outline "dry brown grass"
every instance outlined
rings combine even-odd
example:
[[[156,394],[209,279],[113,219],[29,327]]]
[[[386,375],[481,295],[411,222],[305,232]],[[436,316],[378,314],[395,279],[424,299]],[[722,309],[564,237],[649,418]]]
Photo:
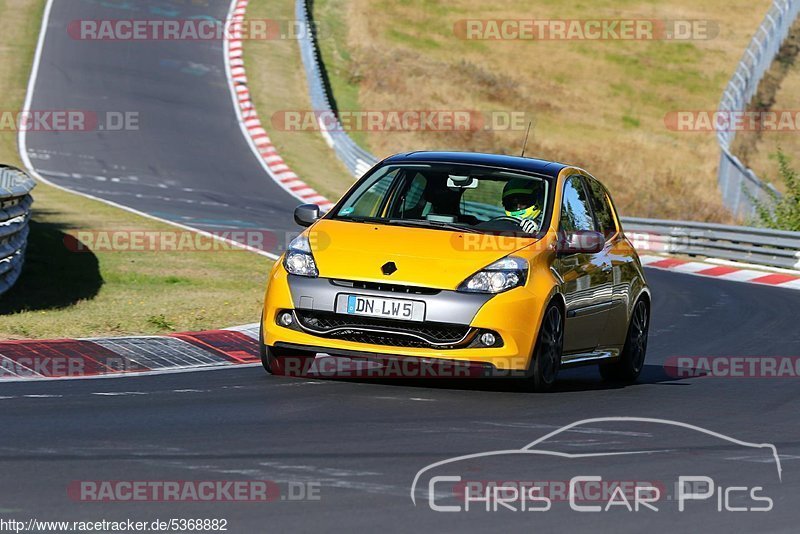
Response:
[[[793,111],[795,115],[800,115],[800,21],[796,21],[788,38],[784,43],[778,57],[762,81],[749,109],[759,111]],[[733,145],[733,152],[762,179],[774,183],[779,190],[786,189],[780,180],[776,181],[778,170],[775,155],[780,148],[796,165],[800,162],[800,131],[753,132],[738,132]]]
[[[666,2],[600,0],[587,3],[552,0],[542,2],[457,0],[444,3],[420,0],[317,0],[314,12],[333,27],[345,24],[346,54],[341,43],[322,43],[326,61],[334,72],[334,94],[353,94],[359,109],[471,109],[485,111],[521,111],[535,115],[535,126],[526,154],[585,166],[608,184],[625,215],[729,221],[716,186],[717,146],[713,133],[678,133],[665,128],[664,115],[673,110],[714,110],[740,56],[769,5],[769,0],[677,0]],[[720,29],[714,39],[689,41],[466,41],[453,35],[454,22],[467,18],[607,19],[611,18],[712,20]],[[367,146],[379,156],[406,150],[450,148],[518,154],[524,132],[481,131],[468,134],[371,132],[365,135]]]

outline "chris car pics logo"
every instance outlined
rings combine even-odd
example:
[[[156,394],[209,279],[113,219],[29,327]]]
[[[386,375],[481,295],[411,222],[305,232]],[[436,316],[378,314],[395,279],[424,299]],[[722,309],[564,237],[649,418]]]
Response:
[[[425,503],[431,511],[442,513],[472,512],[546,512],[559,509],[581,513],[599,513],[619,511],[637,513],[653,513],[668,509],[679,513],[706,508],[719,512],[767,512],[773,509],[775,502],[771,493],[782,480],[782,469],[776,447],[770,443],[751,443],[691,424],[664,419],[633,417],[602,417],[577,421],[561,427],[518,449],[501,449],[453,457],[429,464],[418,471],[411,485],[410,497],[415,506]],[[694,454],[675,452],[686,449],[671,447],[633,450],[617,449],[598,452],[567,452],[551,449],[547,442],[559,436],[561,443],[568,440],[561,434],[608,432],[624,435],[652,435],[636,432],[605,431],[588,425],[605,424],[655,424],[661,428],[724,443],[723,450],[733,446],[749,451],[756,449],[763,456],[756,465],[774,463],[778,476],[758,468],[759,483],[747,483],[737,469],[728,469],[725,477],[704,462],[697,461]],[[648,459],[667,454],[670,462],[677,456],[692,463],[688,466],[677,467],[668,479],[655,479],[647,476],[630,477],[630,469],[645,472]],[[547,459],[548,472],[553,473],[554,459],[562,459],[568,464],[572,462],[582,471],[563,478],[536,477],[525,471],[525,465],[533,465],[537,459]],[[500,469],[503,457],[511,457],[514,469],[500,472],[500,476],[492,476],[492,468]],[[602,457],[637,456],[636,462],[602,462]],[[626,475],[622,477],[600,476],[602,469],[621,469]],[[728,457],[725,465],[732,465]]]

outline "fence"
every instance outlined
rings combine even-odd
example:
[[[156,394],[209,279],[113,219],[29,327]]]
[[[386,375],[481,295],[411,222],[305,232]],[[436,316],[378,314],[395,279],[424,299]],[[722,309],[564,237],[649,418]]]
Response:
[[[800,10],[800,0],[775,0],[748,46],[723,94],[718,110],[723,115],[744,110],[755,94],[763,76],[770,67]],[[735,214],[742,217],[752,217],[755,211],[751,196],[763,201],[767,196],[764,189],[775,189],[770,185],[764,183],[734,155],[729,151],[736,133],[733,129],[716,132],[721,153],[718,175],[718,181],[725,205]]]
[[[23,266],[29,228],[28,223],[30,215],[30,208],[33,201],[30,192],[35,185],[34,181],[22,171],[13,167],[0,165],[0,296],[13,286],[20,274]]]

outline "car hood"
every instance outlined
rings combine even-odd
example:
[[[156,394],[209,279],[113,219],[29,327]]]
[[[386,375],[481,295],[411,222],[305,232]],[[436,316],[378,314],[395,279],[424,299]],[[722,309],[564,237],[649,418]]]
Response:
[[[454,289],[469,276],[495,261],[534,243],[530,238],[456,232],[451,231],[331,220],[323,219],[315,224],[309,231],[309,238],[318,269],[321,277],[360,281],[379,282],[445,289]],[[389,275],[383,275],[382,266],[389,262],[395,262],[397,271]]]

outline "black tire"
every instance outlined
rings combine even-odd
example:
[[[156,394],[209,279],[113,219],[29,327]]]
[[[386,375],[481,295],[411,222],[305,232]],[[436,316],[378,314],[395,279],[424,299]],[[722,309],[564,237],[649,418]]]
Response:
[[[298,377],[307,376],[315,358],[315,354],[297,350],[286,349],[276,353],[275,348],[266,345],[264,341],[263,330],[263,319],[259,331],[259,349],[262,365],[265,371],[269,374],[280,376],[293,376]]]
[[[560,306],[551,302],[545,310],[529,371],[529,382],[533,391],[542,392],[551,390],[555,383],[560,368],[564,337],[564,318]]]
[[[599,366],[601,377],[607,381],[630,383],[635,382],[640,375],[643,368],[646,355],[650,317],[650,309],[646,300],[640,298],[634,306],[631,317],[625,343],[620,356],[616,361]]]
[[[266,346],[264,342],[263,329],[263,316],[260,322],[259,335],[259,349],[262,365],[268,374],[273,374],[272,367],[270,361],[272,357],[270,349]]]

